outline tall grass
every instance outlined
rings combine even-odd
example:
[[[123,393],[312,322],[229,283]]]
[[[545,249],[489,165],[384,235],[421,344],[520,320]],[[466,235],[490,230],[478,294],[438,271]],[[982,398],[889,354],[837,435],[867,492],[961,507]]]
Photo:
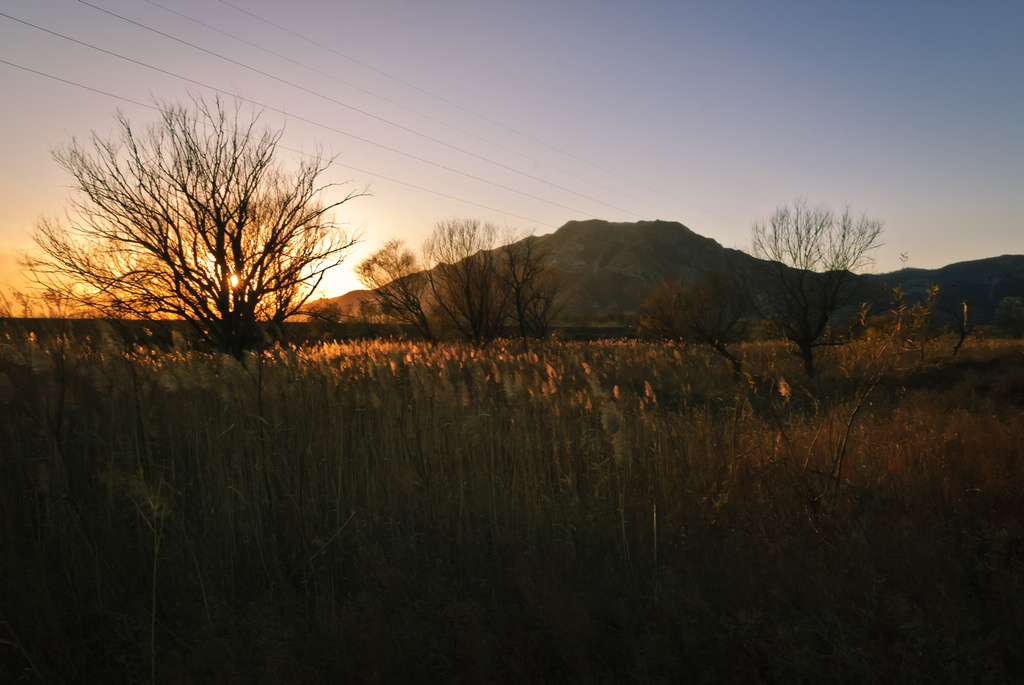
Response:
[[[776,682],[1007,681],[1024,667],[1018,649],[1024,613],[1024,470],[1024,348],[1019,341],[977,343],[952,364],[904,357],[877,339],[824,358],[820,378],[804,382],[795,360],[766,342],[742,350],[750,378],[739,381],[717,358],[698,348],[642,343],[496,343],[486,348],[381,341],[278,349],[239,360],[182,349],[126,348],[100,330],[93,338],[39,340],[8,333],[0,350],[0,681],[255,682]]]

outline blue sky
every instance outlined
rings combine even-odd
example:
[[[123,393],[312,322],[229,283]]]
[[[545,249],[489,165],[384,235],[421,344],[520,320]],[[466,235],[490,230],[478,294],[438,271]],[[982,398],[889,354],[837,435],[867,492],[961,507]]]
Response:
[[[337,217],[363,233],[364,241],[331,281],[329,295],[357,287],[349,269],[386,239],[400,236],[416,246],[439,220],[466,216],[546,234],[571,219],[676,220],[728,247],[749,248],[750,223],[799,196],[883,219],[887,228],[874,270],[891,271],[904,264],[926,268],[1024,250],[1024,2],[702,2],[546,1],[484,2],[471,0],[354,2],[242,0],[0,0],[0,127],[0,282],[11,279],[11,254],[30,245],[28,235],[38,216],[60,216],[70,183],[49,152],[74,136],[111,132],[118,108],[139,125],[154,118],[153,99],[181,100],[190,91],[237,94],[266,106],[265,122],[285,129],[283,159],[322,145],[337,158],[326,179],[373,192],[342,206]]]

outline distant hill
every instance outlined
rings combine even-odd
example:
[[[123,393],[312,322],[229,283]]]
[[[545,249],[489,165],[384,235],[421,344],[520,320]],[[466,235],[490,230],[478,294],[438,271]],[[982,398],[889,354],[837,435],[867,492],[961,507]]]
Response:
[[[359,289],[347,293],[339,297],[331,298],[331,302],[349,315],[358,315],[360,304],[365,300],[371,297],[372,291],[363,289]]]
[[[693,282],[710,270],[727,263],[734,269],[753,271],[759,260],[741,251],[724,247],[714,240],[697,234],[678,222],[648,221],[616,223],[601,220],[569,221],[551,234],[536,237],[538,247],[550,255],[553,264],[564,273],[573,284],[573,295],[563,313],[566,319],[625,316],[639,313],[641,301],[651,286],[666,279]],[[974,301],[976,321],[988,321],[1000,300],[1024,283],[1024,255],[1005,255],[1000,257],[958,263],[932,270],[906,269],[890,273],[862,275],[862,279],[887,296],[890,288],[900,286],[910,299],[923,298],[929,284],[935,283],[944,291],[958,290],[962,298]],[[357,290],[329,300],[357,312],[359,301],[369,295],[369,291]]]
[[[625,315],[638,313],[643,298],[652,285],[667,279],[692,282],[709,270],[731,259],[751,267],[757,260],[740,251],[725,248],[712,239],[698,235],[680,223],[663,221],[644,221],[632,223],[615,223],[598,220],[568,222],[554,233],[537,237],[538,246],[549,254],[554,265],[568,275],[575,285],[575,294],[565,310],[566,316]]]
[[[933,270],[911,268],[868,277],[894,287],[899,286],[910,299],[923,299],[930,284],[939,285],[940,293],[956,293],[958,299],[973,302],[975,321],[984,322],[989,320],[1001,300],[1024,286],[1024,255],[1004,255],[995,257],[955,263]]]

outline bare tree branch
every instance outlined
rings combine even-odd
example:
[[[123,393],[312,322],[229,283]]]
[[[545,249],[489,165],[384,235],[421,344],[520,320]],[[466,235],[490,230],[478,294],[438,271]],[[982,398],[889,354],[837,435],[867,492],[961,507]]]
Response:
[[[510,304],[508,293],[501,285],[497,276],[499,266],[497,250],[498,230],[493,224],[483,224],[473,219],[455,219],[439,222],[424,246],[424,253],[428,262],[427,276],[433,310],[443,323],[460,336],[477,343],[484,343],[499,336],[506,322]]]
[[[372,292],[382,314],[400,323],[411,325],[427,340],[432,340],[434,336],[425,307],[424,298],[429,281],[420,261],[412,251],[399,239],[389,241],[381,248],[362,261],[356,268],[356,274],[361,283]]]
[[[295,170],[287,174],[274,159],[282,132],[259,126],[259,112],[246,113],[240,104],[229,110],[218,98],[212,104],[195,95],[187,105],[160,103],[161,119],[139,132],[123,114],[117,114],[118,136],[107,140],[94,133],[87,144],[75,140],[54,153],[55,160],[73,177],[76,193],[70,201],[65,222],[41,219],[33,236],[42,254],[25,260],[37,281],[75,301],[110,316],[142,318],[180,318],[189,321],[207,341],[236,355],[260,343],[259,321],[279,323],[299,312],[329,270],[340,264],[358,239],[333,220],[333,209],[365,192],[353,192],[331,203],[323,200],[330,187],[318,181],[331,162],[320,153],[299,162]]]
[[[510,308],[521,337],[545,337],[549,328],[566,303],[565,276],[551,266],[548,254],[540,248],[538,240],[531,235],[520,238],[515,232],[509,231],[503,240],[504,244],[500,249],[501,265],[500,276],[510,299]]]
[[[878,245],[884,223],[864,216],[854,217],[848,207],[838,216],[830,209],[821,206],[810,208],[804,199],[797,199],[792,207],[782,206],[768,219],[755,222],[752,231],[753,255],[765,261],[766,292],[754,300],[762,315],[796,347],[808,375],[814,375],[813,350],[826,342],[826,334],[833,316],[852,296],[849,287],[853,271],[865,268],[870,262],[870,254]]]
[[[663,281],[652,286],[642,304],[643,316],[641,328],[644,333],[655,337],[673,339],[709,345],[727,360],[736,376],[742,374],[742,363],[728,347],[740,339],[743,317],[747,313],[749,297],[746,285],[732,261],[726,261],[710,270],[694,284],[688,285],[675,280]]]

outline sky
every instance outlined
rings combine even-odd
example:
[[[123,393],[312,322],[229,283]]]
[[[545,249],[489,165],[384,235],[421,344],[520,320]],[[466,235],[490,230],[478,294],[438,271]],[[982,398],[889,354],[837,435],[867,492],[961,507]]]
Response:
[[[19,285],[15,256],[32,247],[31,232],[40,217],[59,218],[73,189],[50,153],[73,139],[115,133],[118,110],[140,127],[156,119],[155,101],[183,102],[193,93],[256,103],[267,126],[284,130],[278,151],[284,165],[321,148],[335,160],[324,174],[332,200],[365,188],[370,194],[341,204],[335,217],[363,239],[325,285],[330,297],[359,287],[351,268],[391,237],[418,246],[439,221],[465,217],[543,235],[571,220],[671,220],[731,248],[749,250],[751,224],[798,198],[882,220],[886,229],[872,271],[883,272],[1024,252],[1024,2],[722,0],[718,2],[631,0],[361,0],[0,0],[0,284]]]

